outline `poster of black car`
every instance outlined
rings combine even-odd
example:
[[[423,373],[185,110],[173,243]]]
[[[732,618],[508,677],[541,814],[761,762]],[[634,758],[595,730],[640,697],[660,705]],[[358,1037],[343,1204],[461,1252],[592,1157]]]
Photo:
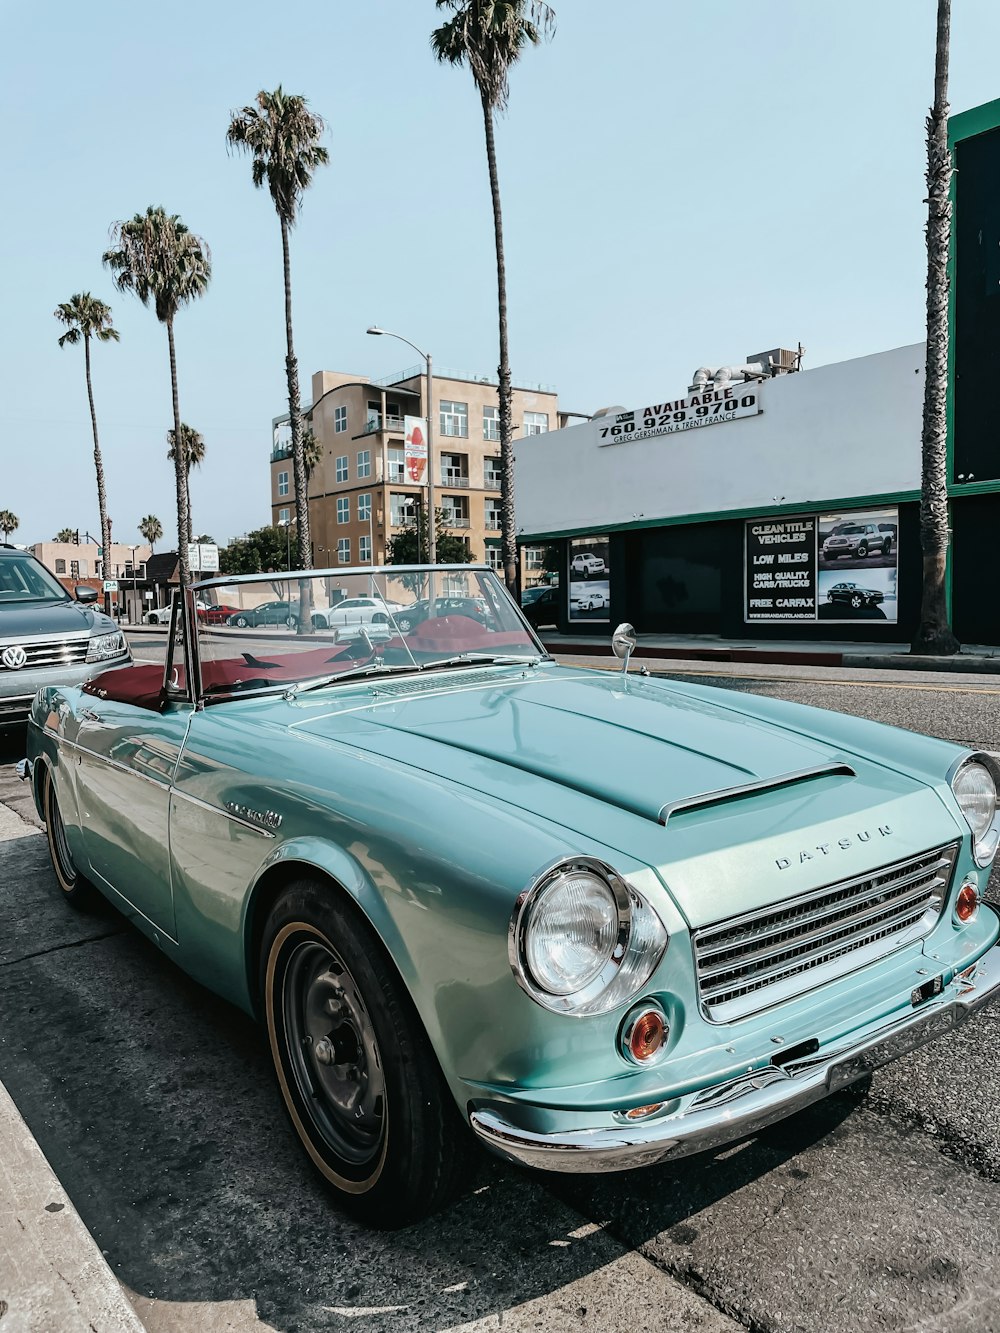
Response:
[[[872,569],[845,577],[846,571],[837,572],[825,570],[819,571],[818,588],[818,620],[839,622],[865,620],[897,623],[896,568],[888,569]]]
[[[747,523],[745,542],[746,580],[746,621],[778,620],[816,620],[816,520],[814,515],[753,521]]]
[[[609,542],[607,537],[594,536],[572,539],[569,544],[568,560],[569,564],[569,621],[608,622],[610,617],[610,595]]]

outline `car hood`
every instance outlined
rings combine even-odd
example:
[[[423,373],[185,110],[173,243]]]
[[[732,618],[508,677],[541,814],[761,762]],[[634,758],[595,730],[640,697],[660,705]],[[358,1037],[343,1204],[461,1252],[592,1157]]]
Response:
[[[729,693],[717,701],[662,682],[563,668],[543,668],[526,674],[467,670],[463,678],[381,681],[376,696],[351,689],[336,704],[300,701],[306,714],[293,728],[318,740],[350,744],[516,805],[657,868],[691,925],[718,918],[718,876],[725,878],[734,912],[774,898],[778,864],[790,894],[873,865],[870,838],[888,837],[883,863],[927,846],[936,824],[943,840],[957,835],[948,813],[926,782],[754,715]],[[670,812],[671,806],[735,789],[757,788],[748,799],[716,800]],[[746,845],[757,847],[753,861],[764,874],[747,873]],[[826,844],[837,853],[806,852],[806,861],[798,861],[799,850]]]
[[[58,636],[97,631],[110,632],[117,628],[115,622],[101,612],[69,600],[62,602],[35,604],[0,604],[0,641],[4,642],[36,635]]]

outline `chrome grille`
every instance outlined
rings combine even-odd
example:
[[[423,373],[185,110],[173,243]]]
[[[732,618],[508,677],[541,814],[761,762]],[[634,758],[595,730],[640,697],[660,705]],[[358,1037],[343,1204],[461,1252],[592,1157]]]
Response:
[[[717,1023],[743,1018],[868,963],[928,934],[938,919],[950,884],[959,845],[954,843],[884,867],[857,878],[841,881],[762,910],[697,930],[693,939],[700,1000],[708,1017]]]
[[[9,672],[2,658],[3,651],[10,647],[22,647],[27,659],[19,670],[24,671],[40,667],[76,665],[86,663],[89,640],[89,635],[80,636],[0,642],[0,672]]]

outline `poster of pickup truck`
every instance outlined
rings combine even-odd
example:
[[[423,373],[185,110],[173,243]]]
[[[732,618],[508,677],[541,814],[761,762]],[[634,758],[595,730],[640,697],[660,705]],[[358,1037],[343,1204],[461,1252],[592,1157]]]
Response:
[[[895,506],[877,509],[820,515],[817,525],[817,620],[841,622],[863,620],[897,623],[898,510]]]

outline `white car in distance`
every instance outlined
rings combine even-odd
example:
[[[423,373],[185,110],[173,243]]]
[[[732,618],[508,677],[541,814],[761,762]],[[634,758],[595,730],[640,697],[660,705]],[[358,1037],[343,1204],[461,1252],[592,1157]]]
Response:
[[[401,604],[368,597],[347,598],[328,608],[317,608],[312,615],[313,626],[317,629],[335,629],[338,638],[350,636],[352,629],[356,631],[361,625],[391,626],[391,618],[393,614],[404,609]]]

